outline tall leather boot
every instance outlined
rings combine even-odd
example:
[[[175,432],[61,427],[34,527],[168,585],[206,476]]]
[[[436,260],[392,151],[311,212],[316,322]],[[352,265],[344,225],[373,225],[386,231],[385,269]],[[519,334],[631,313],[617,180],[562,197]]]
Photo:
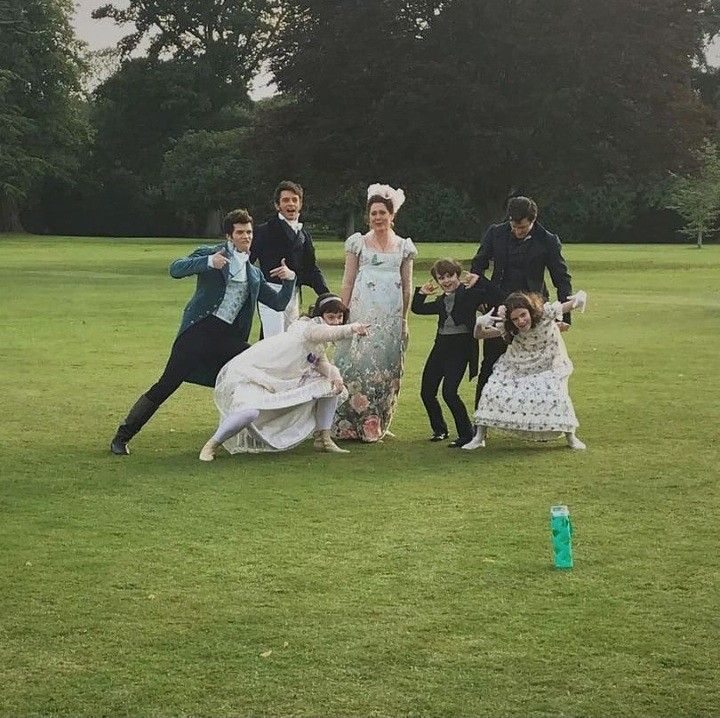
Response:
[[[120,455],[126,455],[130,453],[128,442],[134,437],[153,415],[160,406],[153,402],[143,393],[132,407],[124,421],[119,427],[110,445],[110,449],[113,454]]]

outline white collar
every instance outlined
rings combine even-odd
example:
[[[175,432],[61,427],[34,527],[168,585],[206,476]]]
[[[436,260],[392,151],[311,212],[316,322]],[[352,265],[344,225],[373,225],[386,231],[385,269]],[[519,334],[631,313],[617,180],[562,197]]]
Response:
[[[278,218],[286,223],[297,233],[302,229],[303,225],[299,220],[292,222],[284,217],[281,213],[278,213]]]
[[[246,281],[247,275],[246,265],[249,259],[249,255],[245,252],[242,252],[237,249],[232,242],[228,242],[227,246],[230,256],[230,261],[228,267],[231,281]]]

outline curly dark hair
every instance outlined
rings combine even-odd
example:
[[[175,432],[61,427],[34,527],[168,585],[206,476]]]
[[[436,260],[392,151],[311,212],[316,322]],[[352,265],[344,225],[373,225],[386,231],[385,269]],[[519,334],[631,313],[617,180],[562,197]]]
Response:
[[[223,220],[223,230],[226,236],[231,236],[233,232],[234,224],[253,224],[253,219],[247,209],[235,209],[228,213]]]
[[[509,341],[518,334],[518,330],[510,318],[513,311],[517,309],[525,309],[529,312],[531,319],[531,326],[535,327],[543,315],[544,299],[540,294],[530,292],[526,293],[522,292],[512,292],[506,299],[504,303],[506,310],[506,316],[504,324],[504,332]]]
[[[442,259],[438,259],[432,266],[430,270],[431,275],[436,281],[440,276],[449,275],[455,275],[460,276],[463,270],[461,264],[452,258],[444,258]]]
[[[280,197],[283,191],[289,191],[298,196],[301,201],[304,199],[304,191],[301,185],[292,181],[286,180],[282,180],[278,185],[274,193],[274,200],[275,204],[279,204]]]
[[[347,323],[349,315],[349,310],[344,304],[338,296],[333,293],[328,292],[318,296],[315,304],[311,306],[308,312],[308,316],[312,318],[319,317],[326,313],[343,313],[343,324]]]

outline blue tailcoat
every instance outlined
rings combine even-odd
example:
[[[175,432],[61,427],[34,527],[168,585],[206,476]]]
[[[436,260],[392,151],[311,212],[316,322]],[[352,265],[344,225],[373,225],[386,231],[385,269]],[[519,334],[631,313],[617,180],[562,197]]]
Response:
[[[228,264],[221,271],[208,266],[208,256],[223,250],[227,246],[224,242],[213,247],[207,246],[200,247],[189,255],[171,263],[169,270],[171,277],[178,279],[197,274],[196,290],[184,309],[178,337],[190,327],[216,311],[223,299],[229,277]],[[279,293],[270,287],[259,269],[247,263],[248,297],[233,324],[243,341],[247,342],[251,329],[256,307],[258,301],[277,311],[281,311],[286,308],[292,296],[296,280],[284,280]],[[192,383],[213,387],[215,383],[214,367],[204,366],[186,380]]]

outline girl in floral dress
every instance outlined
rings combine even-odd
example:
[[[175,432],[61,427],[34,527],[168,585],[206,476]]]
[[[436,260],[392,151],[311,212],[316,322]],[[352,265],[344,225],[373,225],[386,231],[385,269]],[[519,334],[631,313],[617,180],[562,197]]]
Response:
[[[392,229],[394,217],[404,200],[404,191],[379,184],[368,187],[368,215],[370,230],[366,235],[354,234],[345,243],[346,258],[341,297],[350,309],[350,320],[370,325],[370,334],[367,340],[339,342],[334,359],[345,381],[350,397],[338,410],[333,427],[334,438],[374,442],[380,440],[388,431],[396,406],[403,368],[403,355],[407,340],[407,318],[411,303],[413,258],[418,254],[411,240],[397,236]]]
[[[587,294],[581,291],[564,302],[543,303],[543,298],[538,294],[517,292],[508,296],[503,310],[495,318],[491,312],[479,318],[475,333],[478,338],[504,337],[509,343],[508,349],[496,363],[491,376],[483,390],[475,414],[476,434],[472,441],[461,448],[471,450],[485,446],[487,428],[492,427],[508,431],[527,439],[543,441],[564,436],[569,447],[576,450],[586,449],[585,445],[575,434],[578,423],[568,391],[567,382],[573,368],[556,322],[565,313],[577,308],[584,311]],[[493,325],[500,321],[504,324],[501,329]]]
[[[348,453],[331,441],[330,428],[338,404],[347,398],[341,374],[327,359],[324,348],[327,343],[350,337],[367,335],[368,327],[360,323],[345,324],[348,312],[338,296],[330,294],[320,295],[308,317],[303,317],[291,324],[287,332],[261,340],[226,364],[219,373],[215,389],[215,401],[221,416],[217,431],[204,446],[199,457],[202,461],[212,461],[221,443],[231,453],[284,451],[298,445],[315,431],[315,448],[321,451]]]

